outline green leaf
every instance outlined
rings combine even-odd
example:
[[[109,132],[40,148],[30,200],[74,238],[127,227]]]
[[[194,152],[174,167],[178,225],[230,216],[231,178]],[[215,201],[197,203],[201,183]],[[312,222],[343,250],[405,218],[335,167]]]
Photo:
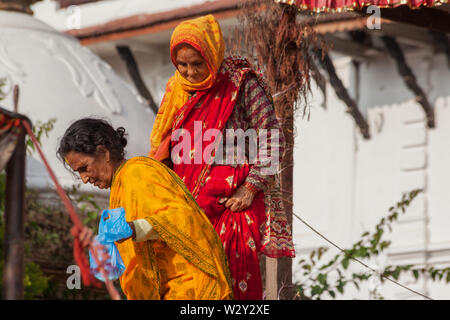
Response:
[[[348,258],[344,258],[341,263],[342,263],[343,268],[346,269],[347,269],[349,264],[349,260]]]
[[[367,250],[367,248],[363,247],[362,247],[357,250],[356,251],[354,254],[355,257],[366,257],[368,253]]]
[[[302,297],[304,294],[304,288],[302,284],[297,284],[296,289],[295,289],[297,293],[299,293]]]
[[[391,241],[382,241],[380,244],[380,249],[383,250],[389,247],[391,243]]]
[[[320,273],[317,278],[318,282],[323,285],[327,285],[327,275],[325,274]]]
[[[320,296],[320,295],[323,291],[322,287],[317,285],[314,285],[311,289],[311,295],[313,296],[317,295]]]
[[[396,281],[397,280],[398,280],[400,275],[401,269],[402,268],[397,267],[394,271],[392,275]]]
[[[439,271],[437,270],[433,270],[431,273],[432,280],[435,281],[437,276],[439,275]]]
[[[328,249],[323,247],[320,247],[318,250],[318,259],[320,260],[323,255],[323,253],[327,252]]]

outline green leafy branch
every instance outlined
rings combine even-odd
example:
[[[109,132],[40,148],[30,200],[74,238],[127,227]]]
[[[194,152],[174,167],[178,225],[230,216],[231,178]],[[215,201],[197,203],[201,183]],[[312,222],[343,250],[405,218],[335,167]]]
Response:
[[[49,133],[54,127],[55,121],[56,123],[56,118],[52,118],[45,122],[37,121],[33,126],[32,131],[39,143],[41,143],[42,137],[45,135],[46,138],[48,138]],[[33,142],[29,136],[27,134],[26,142],[27,150],[28,154],[31,154],[34,150],[35,152],[35,146]]]
[[[297,296],[304,297],[308,297],[312,299],[321,299],[325,293],[334,298],[336,298],[337,293],[343,294],[347,285],[352,283],[358,291],[362,283],[368,280],[375,275],[379,276],[382,283],[389,277],[398,280],[403,273],[410,273],[416,280],[421,276],[425,276],[429,277],[433,280],[438,280],[445,279],[447,283],[450,282],[450,268],[437,269],[433,267],[421,268],[413,265],[395,266],[389,266],[378,273],[370,269],[363,272],[348,272],[350,261],[358,261],[364,264],[362,261],[377,256],[386,250],[391,245],[391,241],[382,239],[388,230],[392,233],[392,224],[398,220],[400,214],[404,214],[411,203],[423,190],[414,190],[408,193],[402,195],[402,199],[393,206],[389,208],[389,215],[382,218],[376,226],[374,232],[364,232],[361,236],[360,240],[355,243],[348,249],[343,249],[331,259],[326,262],[321,261],[328,250],[326,247],[321,247],[312,251],[309,256],[309,260],[305,259],[301,259],[299,263],[302,273],[302,279],[296,283]]]

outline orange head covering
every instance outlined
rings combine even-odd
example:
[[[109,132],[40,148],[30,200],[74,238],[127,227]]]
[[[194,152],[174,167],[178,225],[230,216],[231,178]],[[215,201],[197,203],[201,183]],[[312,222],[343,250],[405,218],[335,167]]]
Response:
[[[176,67],[175,54],[175,50],[179,44],[188,44],[194,48],[200,53],[207,63],[210,74],[206,79],[199,83],[193,83],[182,77],[177,69],[174,76],[170,78],[167,84],[165,93],[152,130],[151,137],[151,149],[149,156],[158,160],[162,160],[168,157],[168,148],[170,141],[170,135],[173,121],[177,112],[186,102],[189,98],[189,92],[209,89],[214,83],[216,79],[217,73],[224,59],[225,45],[219,23],[216,20],[213,15],[208,15],[198,18],[185,21],[179,24],[175,29],[172,35],[170,45],[171,60]]]

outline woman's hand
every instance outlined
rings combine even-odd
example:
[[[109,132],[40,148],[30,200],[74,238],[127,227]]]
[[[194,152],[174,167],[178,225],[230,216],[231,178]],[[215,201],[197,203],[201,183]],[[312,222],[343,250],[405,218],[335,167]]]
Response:
[[[82,230],[78,232],[77,231],[77,230],[74,226],[72,229],[72,234],[74,237],[78,237],[79,240],[81,245],[83,248],[87,248],[89,246],[93,239],[93,231],[89,228],[85,226],[84,226]]]
[[[241,185],[234,193],[230,198],[223,198],[218,201],[221,203],[225,203],[225,207],[229,209],[233,212],[239,212],[248,209],[251,205],[253,201],[255,196],[255,192],[246,187],[245,185]]]

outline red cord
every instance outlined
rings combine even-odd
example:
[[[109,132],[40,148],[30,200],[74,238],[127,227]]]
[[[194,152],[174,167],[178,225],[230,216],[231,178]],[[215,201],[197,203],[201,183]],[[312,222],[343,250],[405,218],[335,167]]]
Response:
[[[87,259],[78,237],[79,229],[78,231],[74,226],[71,231],[71,232],[74,237],[73,252],[75,260],[80,268],[81,273],[84,286],[93,286],[99,288],[101,287],[101,283],[94,277],[90,271],[89,263]]]

